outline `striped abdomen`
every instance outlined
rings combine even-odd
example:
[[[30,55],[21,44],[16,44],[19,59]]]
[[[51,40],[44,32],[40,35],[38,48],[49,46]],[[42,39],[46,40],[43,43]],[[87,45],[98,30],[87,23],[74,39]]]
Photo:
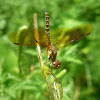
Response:
[[[47,10],[45,13],[45,31],[46,39],[46,43],[47,47],[51,44],[50,41],[49,28],[49,16]]]

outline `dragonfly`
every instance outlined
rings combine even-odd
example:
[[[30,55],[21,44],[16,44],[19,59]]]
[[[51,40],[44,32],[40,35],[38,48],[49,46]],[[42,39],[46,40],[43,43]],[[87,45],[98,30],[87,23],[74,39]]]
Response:
[[[36,42],[37,43],[41,46],[45,48],[46,48],[48,60],[49,61],[51,62],[50,65],[52,68],[56,69],[60,68],[61,62],[60,60],[57,60],[57,51],[62,48],[68,46],[68,45],[73,43],[87,36],[92,32],[93,26],[90,24],[84,24],[70,29],[68,28],[55,29],[55,30],[49,32],[49,14],[46,10],[45,15],[45,30],[41,29],[38,29],[39,37],[39,41],[35,39],[34,32],[33,23],[32,21],[28,28],[24,31],[20,33],[18,31],[13,33],[9,35],[9,38],[11,42],[17,45],[24,46],[36,46]]]

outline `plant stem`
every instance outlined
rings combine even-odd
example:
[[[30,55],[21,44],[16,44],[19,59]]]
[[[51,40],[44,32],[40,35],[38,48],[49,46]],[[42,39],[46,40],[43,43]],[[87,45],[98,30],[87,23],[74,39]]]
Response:
[[[76,83],[76,87],[75,92],[73,99],[74,100],[78,100],[78,99],[80,92],[80,84],[78,83]]]
[[[51,86],[47,76],[45,73],[47,71],[43,71],[45,70],[42,58],[41,53],[39,42],[39,37],[38,30],[37,19],[37,15],[36,12],[33,16],[33,20],[34,24],[33,22],[34,26],[34,36],[36,41],[36,45],[38,54],[38,57],[41,69],[46,80],[49,90],[51,97],[52,100],[54,100],[54,98]]]
[[[23,77],[22,76],[22,72],[21,63],[21,56],[22,50],[22,46],[19,46],[18,49],[18,61],[19,73],[19,78]]]

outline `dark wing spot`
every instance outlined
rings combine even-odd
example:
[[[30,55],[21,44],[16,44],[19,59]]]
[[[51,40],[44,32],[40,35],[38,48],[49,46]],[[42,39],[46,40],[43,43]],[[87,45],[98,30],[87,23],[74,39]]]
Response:
[[[86,34],[89,35],[91,33]]]
[[[37,39],[36,41],[35,39],[36,43],[38,43]]]
[[[15,43],[13,44],[19,45],[19,43]]]

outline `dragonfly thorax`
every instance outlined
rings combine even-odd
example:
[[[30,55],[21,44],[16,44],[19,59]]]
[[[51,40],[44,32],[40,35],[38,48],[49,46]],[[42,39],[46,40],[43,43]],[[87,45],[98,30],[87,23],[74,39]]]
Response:
[[[50,68],[51,67],[55,69],[60,68],[61,62],[62,61],[56,60],[57,53],[57,49],[52,45],[50,45],[48,51],[47,49],[48,53],[48,59],[51,60]]]
[[[57,54],[57,50],[53,48],[52,48],[48,50],[48,57],[51,61],[55,61],[56,59]]]

